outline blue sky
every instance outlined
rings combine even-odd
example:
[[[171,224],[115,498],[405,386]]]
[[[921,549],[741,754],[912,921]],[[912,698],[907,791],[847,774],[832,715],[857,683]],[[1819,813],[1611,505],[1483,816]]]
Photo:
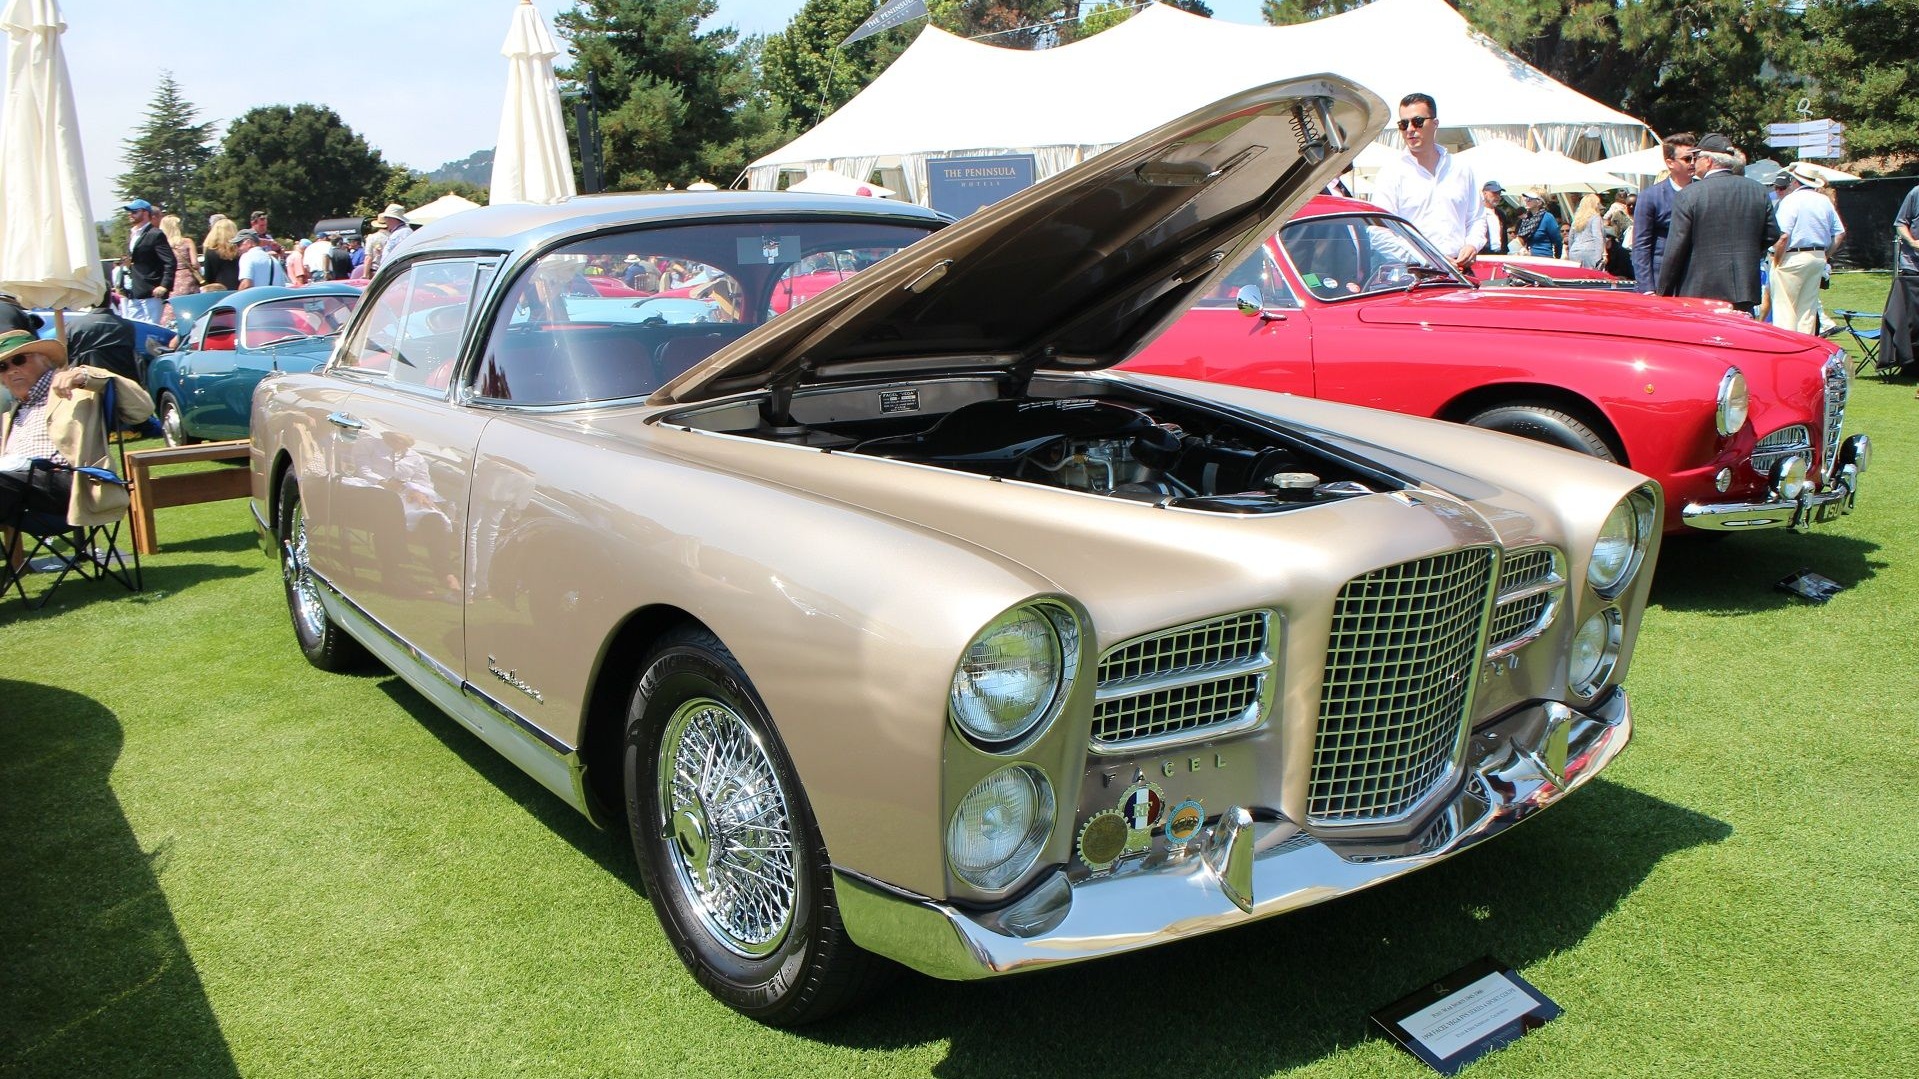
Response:
[[[499,52],[518,0],[325,0],[319,3],[281,3],[276,0],[207,0],[157,5],[151,0],[60,0],[68,29],[62,43],[76,97],[94,218],[107,218],[114,208],[111,177],[124,170],[121,145],[143,119],[162,70],[170,70],[202,120],[227,121],[261,105],[311,102],[329,106],[389,159],[426,171],[494,144],[506,70]],[[746,34],[783,30],[804,0],[721,0],[711,24],[734,25]],[[1217,18],[1259,24],[1259,0],[1208,0]],[[548,22],[572,0],[534,0]]]

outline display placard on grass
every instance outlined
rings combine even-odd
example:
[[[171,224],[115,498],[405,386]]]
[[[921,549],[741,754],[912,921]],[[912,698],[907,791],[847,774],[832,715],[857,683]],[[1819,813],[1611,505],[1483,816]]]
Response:
[[[1376,1012],[1371,1016],[1400,1046],[1442,1074],[1452,1075],[1476,1059],[1519,1038],[1561,1014],[1562,1009],[1500,961],[1487,957],[1459,969]]]

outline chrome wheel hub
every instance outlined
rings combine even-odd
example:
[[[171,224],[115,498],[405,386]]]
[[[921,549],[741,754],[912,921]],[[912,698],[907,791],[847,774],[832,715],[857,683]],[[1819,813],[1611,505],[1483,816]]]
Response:
[[[303,507],[296,503],[291,514],[290,535],[283,540],[283,575],[288,585],[293,615],[302,631],[310,638],[317,639],[324,634],[326,615],[320,599],[317,585],[308,564],[308,539]]]
[[[751,727],[730,706],[704,697],[683,703],[667,722],[657,764],[663,832],[670,869],[706,930],[727,950],[749,958],[770,954],[784,942],[792,926],[797,890],[791,811],[770,756]]]
[[[184,438],[183,420],[178,409],[170,400],[162,416],[162,424],[164,439],[167,445],[176,447],[182,445]]]

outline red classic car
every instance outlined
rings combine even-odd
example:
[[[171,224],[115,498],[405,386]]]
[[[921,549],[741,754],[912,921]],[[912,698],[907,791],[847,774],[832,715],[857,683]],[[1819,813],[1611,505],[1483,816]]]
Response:
[[[1667,531],[1804,527],[1851,511],[1871,448],[1865,435],[1842,436],[1850,380],[1844,352],[1829,342],[1719,312],[1705,302],[1587,289],[1485,289],[1454,270],[1409,224],[1363,201],[1316,196],[1216,290],[1125,366],[1130,370],[1266,389],[1450,420],[1544,441],[1627,465],[1656,479],[1665,489]]]

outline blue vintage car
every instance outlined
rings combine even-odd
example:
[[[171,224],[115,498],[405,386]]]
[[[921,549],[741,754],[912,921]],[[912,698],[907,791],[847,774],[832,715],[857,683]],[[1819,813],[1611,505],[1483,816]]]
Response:
[[[271,371],[309,372],[324,362],[359,298],[359,290],[350,286],[321,284],[300,288],[264,287],[223,294],[195,316],[178,349],[156,357],[147,369],[146,385],[154,399],[167,444],[181,445],[203,440],[247,437],[251,398],[255,386]]]

